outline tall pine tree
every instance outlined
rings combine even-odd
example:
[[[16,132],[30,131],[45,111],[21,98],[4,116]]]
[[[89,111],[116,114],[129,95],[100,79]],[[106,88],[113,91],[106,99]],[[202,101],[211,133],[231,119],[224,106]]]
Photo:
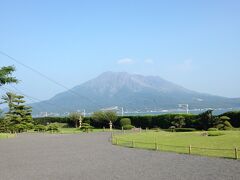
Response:
[[[7,132],[22,132],[27,131],[27,130],[32,128],[33,124],[31,123],[33,122],[31,113],[32,111],[30,106],[27,106],[23,103],[25,103],[24,96],[17,95],[13,93],[7,93],[7,95],[3,96],[4,103],[7,103],[9,107],[9,109],[8,113],[6,113],[3,121],[5,122],[3,124],[5,128],[6,133]],[[0,129],[4,129],[3,127]]]

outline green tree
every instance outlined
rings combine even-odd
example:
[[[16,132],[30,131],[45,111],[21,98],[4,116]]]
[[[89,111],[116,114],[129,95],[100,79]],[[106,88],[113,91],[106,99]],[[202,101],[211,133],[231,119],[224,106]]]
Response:
[[[101,111],[97,111],[99,112],[94,112],[92,116],[93,119],[98,122],[104,125],[108,125],[110,122],[113,123],[117,120],[117,116],[116,112],[110,111],[105,111],[107,112]]]
[[[212,113],[214,111],[212,110],[208,110],[200,114],[199,115],[199,120],[198,118],[199,124],[201,129],[207,130],[207,129],[212,127],[217,123],[218,119],[214,117]]]
[[[5,67],[1,67],[0,70],[0,86],[11,83],[16,83],[19,81],[14,77],[12,77],[12,74],[15,70],[14,66],[3,66]],[[2,111],[0,108],[0,115],[2,115]]]
[[[0,86],[11,83],[16,83],[19,81],[14,77],[12,77],[12,74],[15,70],[16,69],[12,66],[4,66],[6,67],[1,67],[0,70]]]
[[[7,92],[5,96],[4,94],[2,97],[3,102],[1,102],[1,104],[5,103],[8,104],[9,110],[10,111],[11,111],[14,105],[14,101],[16,97],[16,94],[9,92]]]
[[[80,123],[79,121],[82,120],[82,114],[78,112],[71,112],[69,115],[69,119],[74,123],[76,128],[78,128],[78,127]]]
[[[185,124],[185,118],[183,116],[179,115],[175,116],[173,121],[170,123],[177,128],[182,128]]]
[[[131,120],[128,118],[122,118],[120,121],[120,126],[122,127],[127,125],[131,125]]]
[[[32,126],[32,121],[33,123],[31,112],[32,112],[31,107],[25,105],[24,102],[25,104],[24,96],[20,96],[13,93],[7,93],[7,95],[2,98],[4,101],[4,103],[7,103],[9,107],[9,110],[5,115],[3,124],[5,125],[5,129],[6,131],[17,132],[21,132],[29,129],[34,126]]]

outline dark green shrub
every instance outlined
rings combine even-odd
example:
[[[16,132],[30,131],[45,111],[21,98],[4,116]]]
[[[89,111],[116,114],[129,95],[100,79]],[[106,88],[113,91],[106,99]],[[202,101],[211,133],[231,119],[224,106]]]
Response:
[[[31,123],[25,123],[27,124],[23,124],[25,125],[27,130],[30,130],[34,128],[34,125]]]
[[[225,127],[232,128],[233,128],[229,121],[225,121],[224,123]]]
[[[229,120],[228,120],[231,124],[232,126],[236,127],[240,127],[240,111],[229,111],[231,112],[227,112],[219,116],[219,117],[226,116],[229,118],[231,119]]]
[[[216,127],[217,129],[222,130],[224,128],[224,124],[218,124]]]
[[[34,128],[34,131],[41,132],[47,131],[46,130],[46,126],[42,125],[38,124],[40,125],[36,125]]]
[[[196,131],[196,129],[192,128],[175,128],[175,131],[178,132],[189,132]]]
[[[78,128],[84,132],[88,132],[93,130],[93,128],[90,124],[86,123],[82,123],[82,124],[81,128]]]
[[[226,126],[222,129],[224,130],[228,130],[229,131],[234,129],[231,127],[226,127]]]
[[[27,126],[23,124],[17,124],[12,127],[12,132],[19,132],[17,133],[25,132],[27,130]]]
[[[185,118],[183,116],[179,115],[178,115],[176,116],[175,116],[171,123],[172,125],[178,128],[182,128],[186,123],[185,122]]]
[[[53,124],[49,124],[47,127],[47,131],[58,132],[59,132],[59,128],[58,124],[52,123]]]
[[[209,128],[208,131],[218,131],[218,129],[216,128]]]
[[[126,125],[131,125],[131,120],[128,118],[122,118],[120,121],[120,126],[122,127]]]
[[[134,128],[134,126],[130,125],[127,125],[123,126],[123,129],[126,130],[130,130]]]

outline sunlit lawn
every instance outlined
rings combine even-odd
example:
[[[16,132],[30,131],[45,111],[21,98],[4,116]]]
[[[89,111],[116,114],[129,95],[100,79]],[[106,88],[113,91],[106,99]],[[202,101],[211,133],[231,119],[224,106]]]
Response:
[[[182,153],[189,153],[189,146],[191,145],[192,148],[191,151],[192,154],[197,154],[211,156],[215,156],[233,158],[235,157],[235,150],[234,152],[235,147],[238,147],[238,152],[240,155],[240,131],[221,131],[225,135],[217,136],[204,136],[200,135],[204,132],[167,132],[163,131],[157,132],[150,131],[150,132],[135,133],[119,135],[116,135],[112,143],[116,143],[116,137],[118,140],[118,144],[124,146],[132,147],[133,142],[134,143],[134,147],[139,148],[151,149],[155,149],[157,144],[159,150],[166,151],[170,151]],[[223,150],[210,150],[212,149],[225,149]],[[210,149],[199,149],[201,148],[212,148]]]

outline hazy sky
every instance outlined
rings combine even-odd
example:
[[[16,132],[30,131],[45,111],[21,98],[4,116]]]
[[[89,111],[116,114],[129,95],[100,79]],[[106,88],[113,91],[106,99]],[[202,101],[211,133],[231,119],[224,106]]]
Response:
[[[164,1],[158,0],[120,0],[110,1],[88,0],[84,1],[58,0],[31,0],[17,1],[11,0],[0,0],[0,51],[4,51],[18,60],[36,69],[46,75],[70,88],[94,77],[105,71],[124,71],[146,75],[158,75],[168,80],[193,90],[229,97],[240,97],[240,9],[240,0],[226,0],[205,0],[174,1],[168,0]],[[47,99],[57,93],[65,90],[0,54],[0,66],[15,64],[17,71],[15,75],[22,81],[17,87],[25,93],[40,99]]]

